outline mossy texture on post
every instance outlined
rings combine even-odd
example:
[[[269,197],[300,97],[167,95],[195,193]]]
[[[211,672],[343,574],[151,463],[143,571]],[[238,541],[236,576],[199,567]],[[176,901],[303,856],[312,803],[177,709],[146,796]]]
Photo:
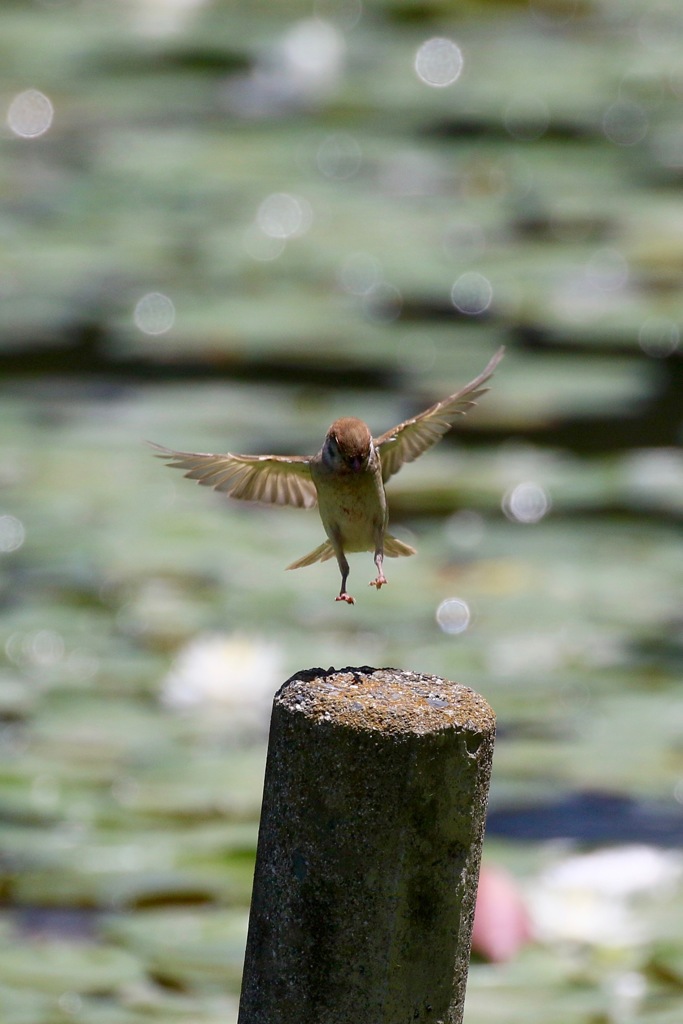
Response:
[[[240,1024],[404,1024],[416,1021],[453,1024],[461,1022],[496,719],[486,701],[471,690],[438,677],[391,669],[349,669],[304,671],[286,682],[274,699],[269,750],[239,1020]]]

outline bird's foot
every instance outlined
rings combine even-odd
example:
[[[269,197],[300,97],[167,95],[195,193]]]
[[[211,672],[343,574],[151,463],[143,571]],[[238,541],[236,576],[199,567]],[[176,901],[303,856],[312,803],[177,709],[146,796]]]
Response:
[[[345,591],[342,591],[335,599],[335,601],[344,601],[347,603],[352,605],[355,604],[355,599],[349,594]]]
[[[378,590],[384,585],[388,582],[383,573],[380,573],[375,580],[370,581],[369,586],[374,586]]]

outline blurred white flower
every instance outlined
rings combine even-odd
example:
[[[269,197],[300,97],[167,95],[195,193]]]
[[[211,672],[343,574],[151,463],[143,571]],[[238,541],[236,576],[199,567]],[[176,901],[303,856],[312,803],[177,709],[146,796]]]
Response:
[[[224,98],[226,106],[233,112],[249,118],[271,116],[285,110],[318,105],[335,92],[342,79],[346,62],[346,46],[343,34],[335,25],[321,18],[306,18],[294,22],[272,46],[258,57],[254,66],[248,74],[241,76],[231,76],[225,87]]]
[[[207,0],[127,0],[131,13],[132,27],[138,34],[151,38],[161,38],[178,34],[185,28],[195,13],[205,4]]]
[[[320,89],[326,90],[336,87],[344,67],[345,47],[342,33],[331,23],[319,18],[308,18],[295,22],[280,40],[277,50],[277,55],[282,73],[287,76],[292,84],[296,84],[303,92],[311,93]]]
[[[172,710],[183,711],[201,708],[222,718],[228,718],[236,725],[261,725],[267,722],[273,695],[283,681],[281,652],[279,647],[263,637],[232,634],[213,633],[198,636],[181,649],[162,683],[161,702]]]
[[[565,666],[566,656],[562,635],[556,632],[544,634],[532,632],[497,637],[490,647],[487,657],[488,667],[495,676],[503,678],[511,678],[518,674],[531,673],[548,673],[556,671]]]
[[[658,901],[666,898],[679,883],[683,874],[683,862],[679,854],[641,845],[634,845],[607,849],[570,857],[546,870],[537,881],[529,895],[536,936],[543,942],[621,949],[640,944],[648,940],[648,913]]]
[[[630,497],[641,505],[662,505],[675,511],[683,510],[683,454],[675,448],[663,448],[659,449],[636,449],[624,456],[622,467],[625,487]]]

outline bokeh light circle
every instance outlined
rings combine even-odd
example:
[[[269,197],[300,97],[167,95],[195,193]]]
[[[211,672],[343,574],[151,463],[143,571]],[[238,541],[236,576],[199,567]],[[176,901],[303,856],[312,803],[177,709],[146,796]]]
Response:
[[[265,235],[273,238],[287,239],[301,236],[308,230],[312,222],[312,209],[306,200],[288,193],[273,193],[265,198],[259,206],[256,219],[257,225]]]
[[[441,630],[449,635],[456,635],[465,631],[469,626],[471,619],[471,613],[468,604],[460,598],[448,598],[441,602],[436,611],[436,620]]]
[[[22,522],[15,516],[8,514],[0,515],[0,553],[10,553],[17,550],[23,545],[25,538],[25,528]]]
[[[7,124],[14,134],[23,138],[35,138],[45,134],[52,125],[54,110],[51,100],[43,93],[35,89],[30,89],[17,94],[10,103],[7,115]]]
[[[605,110],[602,119],[602,127],[605,137],[614,144],[625,147],[636,145],[644,139],[647,134],[649,126],[647,113],[640,105],[629,100],[619,99]]]
[[[482,314],[490,307],[493,296],[493,288],[488,278],[478,272],[468,271],[458,277],[451,290],[451,299],[454,306],[463,314],[473,316]]]
[[[139,330],[148,335],[161,335],[170,330],[175,321],[175,306],[169,297],[159,292],[152,292],[145,295],[137,302],[134,312],[134,321]]]
[[[673,353],[678,348],[680,341],[680,330],[677,323],[667,317],[653,316],[646,319],[641,325],[638,335],[638,339],[641,349],[647,354],[655,358],[665,358]]]
[[[524,481],[507,490],[502,502],[502,509],[507,518],[512,521],[527,524],[536,524],[548,513],[551,507],[551,499],[547,491],[537,483],[530,481]]]
[[[451,40],[441,37],[435,37],[426,41],[419,47],[415,59],[415,71],[422,82],[432,87],[441,88],[453,84],[460,76],[463,66],[463,55],[459,47]]]

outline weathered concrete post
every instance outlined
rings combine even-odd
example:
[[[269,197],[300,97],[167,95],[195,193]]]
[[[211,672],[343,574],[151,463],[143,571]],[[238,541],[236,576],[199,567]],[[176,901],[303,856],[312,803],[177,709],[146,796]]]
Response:
[[[274,701],[239,1019],[240,1024],[460,1024],[462,1016],[495,727],[494,713],[482,697],[467,688],[440,678],[402,670],[361,668],[302,671],[283,685]]]

